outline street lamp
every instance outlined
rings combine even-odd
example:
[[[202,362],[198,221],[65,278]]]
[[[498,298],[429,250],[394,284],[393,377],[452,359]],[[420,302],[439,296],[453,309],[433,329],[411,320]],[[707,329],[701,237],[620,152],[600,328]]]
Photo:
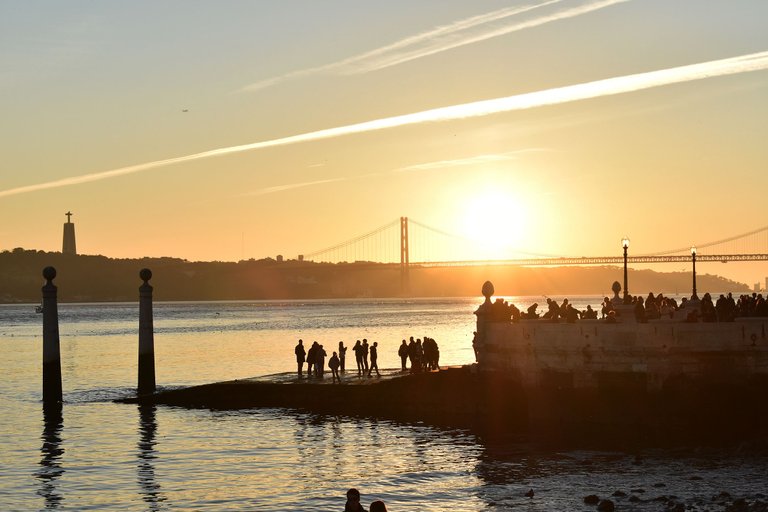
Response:
[[[697,250],[695,246],[691,246],[692,264],[693,268],[692,283],[692,295],[691,300],[699,300],[697,295],[696,278],[696,258]]]
[[[627,253],[630,241],[628,237],[625,236],[622,240],[623,253],[624,263],[624,284],[623,288],[624,292],[623,294],[624,302],[627,303],[629,299],[628,290],[627,260]]]

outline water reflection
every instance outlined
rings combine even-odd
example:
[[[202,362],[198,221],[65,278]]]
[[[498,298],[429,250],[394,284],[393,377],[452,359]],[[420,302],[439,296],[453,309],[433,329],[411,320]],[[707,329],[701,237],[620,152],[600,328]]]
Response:
[[[41,454],[40,468],[35,474],[40,483],[37,494],[45,499],[45,509],[59,509],[64,498],[60,493],[57,487],[57,481],[65,471],[60,464],[64,450],[61,445],[62,441],[61,434],[63,427],[62,403],[43,405],[43,424]]]
[[[140,438],[137,444],[138,451],[137,455],[138,463],[137,468],[138,482],[140,486],[143,501],[148,504],[148,510],[153,511],[161,510],[166,499],[161,490],[155,476],[155,468],[153,462],[157,455],[155,451],[157,426],[155,405],[139,405],[139,428]]]

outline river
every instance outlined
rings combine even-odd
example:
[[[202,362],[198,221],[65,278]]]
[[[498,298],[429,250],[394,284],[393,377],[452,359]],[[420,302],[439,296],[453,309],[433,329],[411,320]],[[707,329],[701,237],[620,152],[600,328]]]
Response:
[[[613,499],[620,510],[662,511],[672,499],[698,510],[725,510],[713,497],[724,491],[755,501],[768,489],[768,458],[750,453],[683,447],[679,450],[636,453],[583,451],[544,451],[524,445],[490,445],[470,432],[371,419],[323,416],[281,409],[214,411],[113,404],[112,399],[132,395],[136,384],[138,304],[59,304],[64,403],[61,410],[44,414],[41,403],[41,318],[32,305],[0,305],[0,346],[3,354],[0,390],[0,510],[341,510],[347,487],[358,487],[366,504],[382,498],[391,510],[462,511],[511,509],[533,511],[596,510],[582,501],[589,493]],[[342,339],[348,347],[362,337],[378,342],[380,367],[399,367],[397,348],[403,338],[430,336],[439,342],[442,365],[459,365],[473,362],[471,342],[477,298],[444,298],[186,303],[156,303],[154,308],[157,382],[162,389],[294,370],[293,348],[299,337],[309,343],[316,340],[332,350]],[[573,304],[598,306],[602,297],[574,297]],[[511,298],[520,307],[542,298]]]

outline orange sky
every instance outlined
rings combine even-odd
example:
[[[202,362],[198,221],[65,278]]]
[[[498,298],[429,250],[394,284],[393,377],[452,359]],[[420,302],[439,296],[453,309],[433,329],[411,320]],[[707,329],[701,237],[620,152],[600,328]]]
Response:
[[[768,4],[759,0],[726,2],[611,0],[384,2],[328,2],[98,3],[0,3],[0,142],[3,158],[0,168],[0,248],[59,250],[65,211],[75,212],[79,252],[117,257],[173,256],[196,260],[230,260],[311,253],[406,216],[444,231],[473,239],[479,257],[505,257],[515,248],[537,253],[575,256],[621,254],[620,237],[628,235],[637,254],[705,243],[768,225],[764,204],[768,182],[768,55]],[[768,276],[768,264],[705,264],[699,271],[724,275],[751,284]],[[222,148],[219,156],[200,154]]]

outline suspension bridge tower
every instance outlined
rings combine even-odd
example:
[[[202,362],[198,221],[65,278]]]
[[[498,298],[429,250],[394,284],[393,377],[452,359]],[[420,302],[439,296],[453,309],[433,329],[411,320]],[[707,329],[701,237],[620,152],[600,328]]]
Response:
[[[400,217],[400,261],[401,283],[401,291],[404,295],[408,293],[410,289],[409,282],[409,256],[408,233],[408,217]]]

